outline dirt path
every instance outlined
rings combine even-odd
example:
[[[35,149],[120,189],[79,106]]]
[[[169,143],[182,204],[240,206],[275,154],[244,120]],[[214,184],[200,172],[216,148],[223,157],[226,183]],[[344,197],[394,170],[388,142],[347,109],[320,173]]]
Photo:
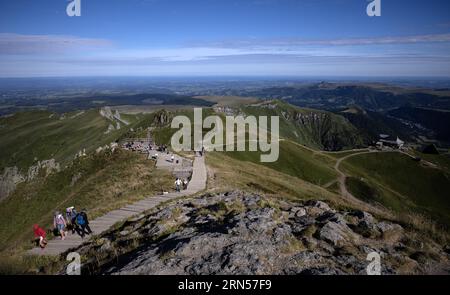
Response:
[[[365,154],[384,153],[399,153],[404,154],[414,159],[414,157],[402,151],[385,151],[371,150],[363,152],[359,152],[348,155],[338,159],[334,167],[335,171],[339,174],[338,180],[340,190],[340,194],[347,199],[355,203],[368,207],[372,210],[379,213],[390,214],[385,209],[380,207],[376,207],[372,205],[360,200],[351,194],[348,190],[346,186],[346,180],[348,176],[343,172],[340,168],[341,163],[349,158]],[[391,189],[380,184],[377,184],[380,186],[394,194],[407,200],[407,198],[401,194]]]
[[[341,170],[340,169],[340,165],[343,161],[355,156],[361,155],[365,154],[376,153],[376,151],[366,151],[364,152],[359,152],[352,154],[348,155],[338,159],[334,167],[335,170],[338,174],[338,178],[337,180],[339,184],[340,190],[341,195],[354,200],[359,200],[355,197],[348,191],[345,182],[346,184],[347,175]]]

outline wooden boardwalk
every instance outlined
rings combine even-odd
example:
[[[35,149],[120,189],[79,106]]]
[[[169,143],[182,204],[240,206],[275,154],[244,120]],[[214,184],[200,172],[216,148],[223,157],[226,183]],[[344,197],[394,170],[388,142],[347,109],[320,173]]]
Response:
[[[201,191],[206,188],[207,175],[205,161],[204,157],[196,157],[193,163],[193,173],[187,189],[178,193],[174,192],[164,195],[156,195],[128,205],[122,208],[110,212],[89,222],[90,226],[94,234],[85,237],[84,241],[78,234],[68,234],[65,240],[58,238],[49,241],[48,245],[45,249],[37,248],[33,248],[27,252],[32,255],[52,256],[59,255],[73,248],[77,247],[92,236],[100,234],[110,228],[115,224],[119,222],[157,206],[163,202],[172,200],[179,197],[191,195]],[[166,161],[163,157],[160,161]]]

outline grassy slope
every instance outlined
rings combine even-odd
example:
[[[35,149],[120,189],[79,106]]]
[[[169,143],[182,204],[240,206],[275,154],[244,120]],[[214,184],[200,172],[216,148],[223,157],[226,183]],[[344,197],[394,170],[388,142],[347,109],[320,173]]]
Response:
[[[207,163],[211,173],[208,185],[208,188],[214,188],[223,190],[232,189],[241,189],[249,191],[253,191],[296,199],[325,199],[333,201],[337,200],[338,196],[322,188],[296,177],[285,174],[256,163],[248,162],[244,162],[229,156],[227,153],[211,152],[207,154]]]
[[[38,223],[46,229],[51,226],[53,212],[74,205],[79,208],[83,207],[87,208],[91,219],[139,199],[160,192],[162,187],[166,190],[170,190],[172,182],[170,173],[163,171],[156,171],[153,162],[147,160],[142,156],[130,153],[120,152],[110,155],[103,154],[93,155],[90,151],[123,137],[147,134],[145,130],[153,118],[150,114],[121,115],[131,124],[108,134],[104,134],[111,122],[100,116],[98,110],[88,110],[83,114],[70,119],[79,112],[65,114],[65,119],[60,121],[60,115],[44,111],[35,111],[18,113],[11,117],[0,118],[0,168],[16,165],[23,171],[36,162],[35,157],[39,160],[54,158],[66,169],[43,180],[40,176],[31,182],[19,184],[16,191],[0,204],[0,255],[5,258],[0,259],[0,273],[21,273],[31,268],[49,265],[46,259],[26,257],[22,255],[22,248],[30,246],[29,242],[32,237],[31,224]],[[75,154],[85,148],[89,157],[73,161]],[[80,177],[72,186],[73,176]],[[132,127],[136,132],[129,132]]]
[[[445,169],[446,171],[450,173],[450,154],[435,155],[431,154],[426,154],[416,151],[414,151],[414,155],[420,158],[435,164],[436,165],[440,167]]]
[[[73,205],[80,209],[84,207],[88,209],[91,219],[131,202],[160,192],[162,188],[170,190],[172,182],[172,178],[169,172],[156,170],[153,160],[146,160],[144,156],[120,150],[112,154],[104,153],[89,156],[80,160],[74,161],[73,165],[58,173],[53,174],[44,180],[38,179],[31,182],[20,184],[14,193],[3,202],[0,207],[0,249],[23,245],[32,238],[32,224],[38,223],[46,229],[51,226],[53,212]],[[77,175],[82,177],[72,185],[72,178]]]
[[[265,166],[295,177],[299,178],[317,185],[322,185],[336,179],[337,175],[333,168],[334,162],[328,158],[319,154],[315,154],[311,151],[307,149],[288,141],[280,141],[280,152],[278,161],[271,163],[261,163],[261,164]],[[227,154],[236,159],[242,161],[257,163],[260,163],[260,156],[260,152],[228,152]]]
[[[65,119],[60,121],[60,115],[54,114],[52,117],[50,112],[42,111],[23,112],[7,118],[0,118],[0,148],[1,152],[0,157],[0,168],[11,166],[17,166],[22,169],[26,169],[37,161],[34,159],[42,160],[54,158],[59,162],[64,164],[72,160],[75,154],[84,148],[88,152],[94,150],[99,146],[112,142],[121,134],[127,130],[124,127],[120,130],[112,132],[108,134],[104,134],[111,122],[100,116],[98,110],[89,110],[83,114],[74,118],[69,118],[78,112],[66,114]]]
[[[350,151],[332,152],[324,152],[324,154],[335,159],[339,159],[347,156],[352,154],[360,152],[360,151],[356,150],[358,151]]]
[[[398,212],[411,211],[422,213],[426,213],[430,216],[445,224],[450,225],[450,200],[447,193],[450,192],[450,175],[448,171],[424,167],[407,156],[396,153],[377,153],[375,154],[366,154],[353,157],[342,163],[344,171],[357,178],[349,181],[350,189],[356,196],[361,195],[363,199],[370,199],[381,203],[387,207],[393,209]]]

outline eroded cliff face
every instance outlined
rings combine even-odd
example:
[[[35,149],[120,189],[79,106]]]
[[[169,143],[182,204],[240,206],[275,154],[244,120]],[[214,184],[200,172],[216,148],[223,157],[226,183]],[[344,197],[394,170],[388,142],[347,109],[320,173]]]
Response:
[[[0,175],[0,200],[1,200],[7,197],[10,193],[14,191],[15,187],[20,183],[24,181],[25,181],[25,177],[20,173],[18,168],[14,166],[15,167],[6,167],[4,170],[2,175]]]
[[[154,117],[152,122],[152,126],[161,127],[167,126],[171,121],[173,117],[173,115],[171,112],[164,110],[160,110],[154,114]]]
[[[418,274],[439,272],[448,267],[449,256],[444,247],[395,223],[377,219],[367,212],[336,209],[321,201],[291,202],[262,196],[240,192],[228,192],[213,195],[207,194],[198,198],[182,200],[131,219],[114,229],[88,242],[76,250],[84,257],[91,257],[85,264],[85,272],[108,274],[366,274],[369,253],[376,253],[381,256],[381,274],[400,274],[409,273]]]
[[[304,144],[313,146],[320,149],[328,151],[336,151],[364,146],[366,139],[361,134],[358,129],[354,126],[344,117],[330,112],[317,110],[293,107],[285,103],[277,101],[278,102],[266,102],[252,108],[264,109],[269,115],[279,115],[281,121],[280,126],[281,130],[281,134],[288,138],[292,138]]]
[[[326,113],[317,113],[313,112],[305,113],[299,113],[295,112],[289,115],[293,118],[289,118],[300,128],[303,129],[310,134],[311,138],[319,144],[321,145],[324,150],[335,151],[341,150],[345,148],[357,146],[362,144],[362,140],[357,135],[357,130],[342,118],[339,122],[337,118],[333,118],[333,115]]]
[[[51,173],[60,171],[60,164],[55,161],[55,159],[50,159],[48,160],[39,161],[34,165],[30,166],[26,172],[22,172],[16,166],[12,167],[8,167],[4,168],[3,173],[0,177],[0,200],[4,199],[11,194],[19,183],[32,180],[42,173],[42,176],[47,177]]]

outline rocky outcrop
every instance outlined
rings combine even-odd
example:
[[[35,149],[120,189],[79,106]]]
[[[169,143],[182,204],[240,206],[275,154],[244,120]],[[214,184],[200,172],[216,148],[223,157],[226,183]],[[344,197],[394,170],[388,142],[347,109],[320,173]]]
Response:
[[[152,126],[161,127],[168,125],[171,121],[172,117],[172,114],[169,112],[165,110],[161,110],[157,112],[154,115],[152,123]]]
[[[8,167],[3,170],[3,175],[0,175],[0,200],[7,197],[11,192],[13,192],[18,183],[20,183],[24,181],[25,180],[24,176],[20,173],[18,168],[16,167]]]
[[[104,133],[104,134],[108,134],[116,130],[113,124],[109,124],[108,128]]]
[[[60,171],[60,164],[55,161],[55,159],[50,159],[48,160],[39,161],[34,165],[29,167],[27,173],[21,173],[17,166],[11,167],[6,167],[3,172],[3,175],[0,175],[0,200],[6,198],[9,194],[13,192],[18,184],[25,181],[29,181],[35,179],[41,172],[45,178],[51,173]]]
[[[366,274],[368,253],[377,252],[381,257],[381,270],[383,274],[408,273],[432,273],[439,264],[448,263],[448,254],[432,241],[411,233],[399,225],[391,222],[378,220],[367,212],[335,209],[320,201],[311,201],[296,203],[240,192],[230,192],[179,201],[145,215],[137,216],[98,238],[88,242],[76,251],[85,257],[96,257],[83,265],[93,273],[112,274]]]
[[[55,161],[55,159],[50,159],[48,160],[38,161],[37,164],[33,165],[34,166],[29,167],[26,180],[28,181],[33,179],[37,177],[40,172],[43,171],[44,175],[43,176],[45,177],[54,172],[59,172],[60,170],[60,164]]]
[[[114,116],[112,111],[110,107],[108,106],[104,106],[106,107],[102,107],[99,112],[101,116],[111,121],[114,121]]]
[[[85,157],[87,156],[86,151],[86,149],[84,148],[78,152],[74,157],[74,159],[76,159],[80,158]]]
[[[83,115],[84,113],[85,115],[85,111],[81,111],[71,116],[70,119],[74,119],[78,117]]]
[[[116,142],[112,142],[108,145],[106,145],[98,147],[95,151],[96,154],[98,154],[102,152],[110,151],[113,152],[118,148],[118,144]]]
[[[112,110],[109,106],[106,106],[101,108],[99,112],[101,116],[113,122],[109,124],[108,128],[104,133],[104,134],[108,134],[116,130],[120,130],[121,128],[121,124],[123,124],[126,126],[130,124],[129,122],[121,118],[121,116],[118,110],[117,109],[114,113]],[[113,124],[115,121],[115,127],[114,124]]]

